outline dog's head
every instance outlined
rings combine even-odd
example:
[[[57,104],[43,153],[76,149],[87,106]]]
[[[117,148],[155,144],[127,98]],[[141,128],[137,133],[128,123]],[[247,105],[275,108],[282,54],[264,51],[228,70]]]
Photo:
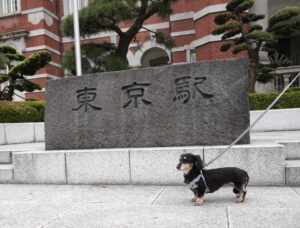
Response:
[[[179,164],[177,165],[177,169],[180,170],[185,171],[183,172],[188,172],[194,168],[198,170],[202,170],[203,168],[203,164],[200,156],[198,155],[194,155],[190,153],[185,153],[187,154],[182,154],[179,159]]]

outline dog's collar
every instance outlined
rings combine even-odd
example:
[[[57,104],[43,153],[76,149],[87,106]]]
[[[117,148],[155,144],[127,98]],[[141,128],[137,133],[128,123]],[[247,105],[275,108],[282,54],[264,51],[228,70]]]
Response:
[[[196,183],[202,178],[205,185],[205,189],[207,189],[207,184],[204,176],[202,170],[201,170],[199,175],[188,184],[188,188],[192,190],[194,189]]]

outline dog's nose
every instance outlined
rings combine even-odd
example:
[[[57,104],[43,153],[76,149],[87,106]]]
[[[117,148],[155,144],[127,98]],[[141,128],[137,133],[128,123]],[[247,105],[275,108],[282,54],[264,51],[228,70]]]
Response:
[[[180,168],[180,162],[176,167],[179,171]]]

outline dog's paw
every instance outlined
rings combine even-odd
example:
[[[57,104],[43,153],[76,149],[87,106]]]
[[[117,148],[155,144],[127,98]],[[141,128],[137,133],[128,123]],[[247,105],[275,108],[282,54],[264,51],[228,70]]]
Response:
[[[238,203],[243,203],[244,201],[244,199],[242,198],[237,198],[235,202]]]
[[[195,206],[202,206],[203,204],[203,198],[196,198],[195,202]]]

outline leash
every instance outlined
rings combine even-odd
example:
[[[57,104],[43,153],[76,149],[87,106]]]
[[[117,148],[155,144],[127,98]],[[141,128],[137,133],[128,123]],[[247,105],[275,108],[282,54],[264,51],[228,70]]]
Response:
[[[211,164],[219,158],[229,150],[247,133],[253,128],[256,124],[275,104],[290,87],[294,82],[300,75],[300,73],[299,72],[296,76],[289,84],[278,96],[268,107],[251,125],[238,137],[222,152],[217,156],[209,162],[206,164],[204,164],[203,168]]]

